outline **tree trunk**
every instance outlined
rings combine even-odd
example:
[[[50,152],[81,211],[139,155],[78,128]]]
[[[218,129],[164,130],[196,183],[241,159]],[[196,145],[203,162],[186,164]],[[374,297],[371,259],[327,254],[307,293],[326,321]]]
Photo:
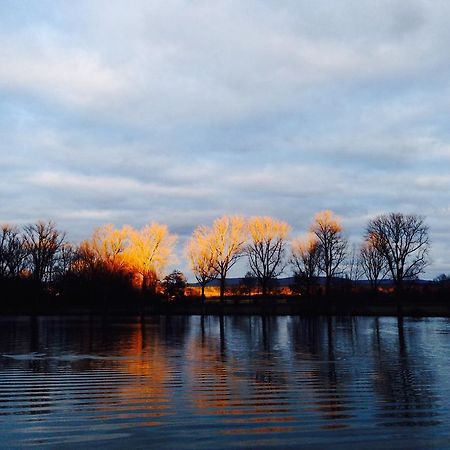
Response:
[[[264,299],[267,295],[267,280],[263,279],[261,284],[262,292],[262,296]]]
[[[225,277],[221,277],[220,282],[220,301],[223,305],[224,302],[225,288]]]
[[[329,295],[330,294],[331,282],[331,277],[329,276],[326,277],[326,282],[325,291],[326,295]]]
[[[201,288],[201,296],[202,306],[206,305],[205,304],[205,284],[202,283]]]

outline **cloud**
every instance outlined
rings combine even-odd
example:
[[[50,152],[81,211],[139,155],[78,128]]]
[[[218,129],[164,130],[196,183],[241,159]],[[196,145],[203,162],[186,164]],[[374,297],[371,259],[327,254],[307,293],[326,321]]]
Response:
[[[341,215],[350,237],[357,242],[369,217],[382,212],[401,210],[426,214],[433,236],[433,263],[427,275],[450,270],[448,216],[449,204],[450,135],[449,131],[450,65],[446,43],[450,41],[450,30],[447,23],[450,7],[447,1],[343,1],[332,4],[328,1],[203,1],[169,0],[162,2],[85,1],[53,3],[45,0],[25,6],[10,1],[0,4],[0,133],[0,156],[2,161],[0,220],[21,223],[47,217],[57,220],[75,241],[84,237],[103,221],[140,226],[151,220],[165,222],[181,236],[179,249],[196,224],[207,223],[223,213],[271,214],[291,223],[295,233],[304,233],[317,210],[331,208]]]

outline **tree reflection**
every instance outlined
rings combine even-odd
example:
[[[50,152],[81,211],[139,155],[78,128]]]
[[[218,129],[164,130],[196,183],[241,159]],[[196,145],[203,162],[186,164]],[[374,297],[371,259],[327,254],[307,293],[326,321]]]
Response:
[[[397,317],[396,322],[396,342],[391,333],[384,333],[388,328],[389,332],[392,327],[391,321],[387,322],[376,319],[373,344],[376,352],[374,386],[375,391],[382,399],[381,407],[382,412],[377,415],[381,425],[395,425],[399,426],[422,425],[434,425],[437,421],[429,419],[437,414],[434,410],[436,397],[431,388],[433,384],[433,374],[425,364],[426,359],[419,344],[414,346],[414,357],[411,356],[408,350],[408,340],[414,341],[416,337],[413,330],[406,331],[403,317]]]
[[[11,405],[3,397],[0,419],[9,414],[11,423],[16,420],[15,414],[34,416],[51,428],[53,419],[67,421],[68,413],[93,421],[110,431],[119,427],[159,427],[165,437],[196,424],[195,432],[233,434],[282,433],[288,430],[309,430],[324,435],[320,430],[352,427],[358,431],[376,434],[381,430],[383,438],[399,436],[396,427],[435,426],[446,412],[437,407],[438,393],[445,395],[447,387],[437,384],[437,375],[443,367],[431,366],[426,341],[430,337],[427,323],[416,323],[410,319],[384,318],[238,316],[150,316],[109,319],[70,317],[12,320],[2,319],[0,330],[0,373],[5,384],[1,386],[2,396],[12,395]],[[421,428],[421,438],[437,428]],[[439,351],[445,348],[439,340]]]
[[[290,335],[294,350],[294,354],[300,364],[306,361],[310,364],[298,375],[302,377],[300,382],[302,397],[306,397],[312,405],[311,410],[318,413],[325,421],[324,428],[342,428],[350,426],[349,421],[353,415],[349,412],[353,409],[352,401],[344,394],[344,386],[352,382],[336,359],[336,338],[347,338],[339,335],[336,330],[335,317],[294,318],[290,328]]]

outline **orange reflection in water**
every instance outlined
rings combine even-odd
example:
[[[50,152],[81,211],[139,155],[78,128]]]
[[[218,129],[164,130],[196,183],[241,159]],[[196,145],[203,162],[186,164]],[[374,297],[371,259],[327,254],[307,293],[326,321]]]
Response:
[[[144,325],[137,324],[132,326],[130,333],[127,337],[127,342],[120,346],[121,351],[119,362],[120,371],[127,375],[131,375],[126,383],[121,383],[116,396],[120,399],[113,404],[103,404],[99,409],[107,414],[104,418],[111,418],[111,413],[115,419],[125,420],[134,419],[139,421],[133,425],[146,426],[160,426],[163,422],[155,420],[146,421],[138,419],[158,418],[173,415],[171,411],[171,402],[168,389],[172,372],[165,354],[165,349],[157,332],[148,336]]]

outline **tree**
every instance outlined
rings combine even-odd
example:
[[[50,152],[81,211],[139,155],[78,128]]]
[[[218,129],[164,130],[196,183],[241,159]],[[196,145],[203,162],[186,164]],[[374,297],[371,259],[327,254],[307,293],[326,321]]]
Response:
[[[345,277],[351,286],[355,281],[360,279],[363,271],[361,265],[360,251],[358,249],[356,244],[353,244],[349,253],[346,264]]]
[[[311,225],[310,230],[317,238],[320,243],[320,250],[319,269],[325,274],[326,280],[326,290],[329,291],[333,277],[342,272],[344,262],[346,257],[347,249],[347,241],[342,232],[342,227],[339,218],[334,215],[331,211],[326,210],[316,214],[314,223]]]
[[[76,249],[71,243],[64,242],[61,246],[56,257],[54,272],[60,279],[62,278],[73,270],[77,255]]]
[[[27,253],[22,237],[21,237],[17,228],[7,224],[0,227],[0,277],[18,277],[22,270],[23,270]]]
[[[201,288],[201,294],[202,302],[205,303],[205,286],[219,275],[215,269],[216,265],[214,259],[215,255],[211,241],[211,233],[204,227],[200,226],[195,229],[191,238],[187,243],[185,251],[187,256],[190,267],[195,277]]]
[[[320,258],[320,243],[315,235],[311,234],[303,238],[298,238],[292,242],[291,249],[292,254],[291,261],[296,271],[304,275],[309,278],[312,278],[318,275]]]
[[[92,245],[92,241],[88,240],[83,240],[80,244],[75,250],[74,260],[72,266],[74,272],[78,273],[82,273],[92,278],[96,274],[104,270],[105,268],[102,260],[100,256],[95,250]]]
[[[309,295],[311,292],[311,287],[315,279],[318,275],[321,252],[320,242],[315,234],[310,234],[304,237],[298,238],[292,242],[291,249],[291,263],[294,267],[294,276],[297,285],[300,285],[303,280],[305,280],[306,288]]]
[[[245,220],[239,216],[224,216],[215,220],[211,228],[204,227],[203,231],[210,241],[211,250],[213,255],[214,269],[220,279],[220,300],[223,304],[225,289],[226,277],[229,271],[234,265],[245,250],[245,245],[247,233]]]
[[[86,254],[91,253],[97,265],[101,265],[107,272],[119,272],[124,269],[125,262],[123,255],[126,244],[126,232],[124,228],[120,229],[116,229],[111,223],[95,228],[92,237],[89,241],[84,241],[83,246]]]
[[[367,279],[370,283],[373,289],[377,288],[380,279],[383,279],[387,272],[387,268],[385,259],[381,253],[374,244],[375,236],[367,236],[360,249],[360,259],[362,270]]]
[[[129,226],[124,229],[127,241],[127,244],[124,253],[124,260],[128,268],[134,273],[138,274],[141,278],[141,288],[144,290],[148,288],[154,289],[157,281],[162,275],[165,268],[173,254],[173,247],[177,239],[175,235],[170,234],[167,225],[156,223],[151,223],[140,230],[136,230]]]
[[[55,261],[55,257],[65,238],[65,234],[58,231],[52,221],[47,222],[40,221],[35,224],[27,225],[24,229],[24,245],[29,256],[29,262],[33,278],[40,282],[51,280],[52,272]]]
[[[184,297],[184,294],[187,283],[186,277],[180,270],[175,270],[163,279],[162,286],[166,297],[170,300],[180,299]]]
[[[250,242],[247,247],[247,252],[250,268],[252,272],[258,280],[261,287],[263,296],[267,295],[270,281],[273,280],[282,273],[286,265],[284,258],[287,237],[290,231],[290,226],[285,222],[276,220],[271,217],[251,217],[248,223],[248,230]]]
[[[450,287],[450,275],[448,275],[444,273],[442,273],[433,279],[433,282],[439,286],[442,287]]]
[[[244,293],[250,297],[254,288],[257,286],[258,280],[254,275],[252,271],[248,271],[242,279],[241,277],[240,283],[241,289]]]
[[[369,221],[366,230],[366,238],[371,239],[373,244],[376,249],[383,257],[397,289],[401,291],[405,280],[413,279],[423,272],[428,263],[427,259],[429,250],[429,245],[428,226],[425,225],[423,217],[413,214],[407,215],[400,213],[391,213],[380,215]]]
[[[450,276],[444,273],[441,274],[437,276],[433,279],[433,282],[438,283],[448,283],[450,280]]]

